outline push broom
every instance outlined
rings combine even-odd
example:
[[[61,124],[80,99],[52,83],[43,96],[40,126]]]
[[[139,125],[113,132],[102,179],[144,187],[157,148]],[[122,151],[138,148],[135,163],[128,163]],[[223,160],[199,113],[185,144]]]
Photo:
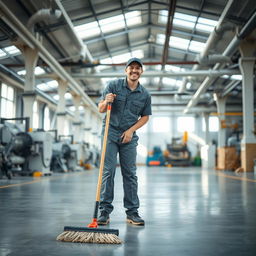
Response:
[[[84,243],[89,243],[112,244],[119,244],[123,242],[118,236],[120,231],[116,229],[110,229],[98,228],[98,221],[97,223],[99,205],[100,199],[100,194],[102,181],[102,177],[104,165],[106,148],[107,143],[108,131],[110,119],[111,109],[111,104],[109,103],[107,107],[106,121],[104,133],[102,150],[101,157],[96,193],[96,199],[94,212],[92,222],[86,227],[77,227],[65,226],[63,231],[56,239],[59,241],[67,242]]]

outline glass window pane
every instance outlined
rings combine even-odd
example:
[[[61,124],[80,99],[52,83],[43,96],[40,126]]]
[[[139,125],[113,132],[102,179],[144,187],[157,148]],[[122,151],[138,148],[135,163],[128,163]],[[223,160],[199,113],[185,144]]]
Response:
[[[153,132],[170,132],[170,118],[168,117],[154,117],[153,120]]]
[[[82,39],[100,35],[100,31],[97,20],[93,22],[89,22],[91,23],[84,24],[77,26],[74,28],[80,38]]]
[[[201,52],[203,48],[204,49],[205,47],[205,43],[203,43],[196,41],[191,41],[189,46],[189,50],[192,51],[197,52]]]
[[[50,130],[50,112],[48,107],[46,107],[44,111],[44,120],[43,124],[44,126],[44,130]]]
[[[4,51],[0,49],[0,58],[3,58],[7,56],[7,55]]]
[[[186,50],[187,49],[189,44],[189,40],[177,37],[171,36],[170,39],[170,43],[168,44],[172,47]]]
[[[12,87],[8,86],[7,95],[7,99],[11,100],[9,101],[14,101],[14,89]]]
[[[6,84],[2,84],[1,92],[1,96],[5,98],[7,98],[7,85]]]
[[[6,104],[6,116],[9,118],[13,118],[14,116],[14,110],[13,112],[14,108],[13,102],[9,101],[7,101]]]
[[[5,117],[3,118],[7,117],[6,114],[6,99],[2,98],[1,101],[1,117]]]
[[[186,21],[188,21],[192,22],[192,23],[196,21],[197,17],[195,16],[185,14],[176,12],[175,11],[174,18],[179,19]]]
[[[209,119],[209,131],[211,132],[215,132],[219,131],[219,118],[215,116],[210,116]],[[202,119],[203,123],[203,131],[206,131],[206,127],[204,119],[203,121]]]
[[[178,132],[182,132],[186,131],[190,132],[194,132],[195,128],[195,121],[194,117],[178,117],[177,122],[177,128]]]

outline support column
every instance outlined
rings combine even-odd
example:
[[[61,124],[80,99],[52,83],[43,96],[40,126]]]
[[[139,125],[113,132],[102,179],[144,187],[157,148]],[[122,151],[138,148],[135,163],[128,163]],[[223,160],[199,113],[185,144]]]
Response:
[[[37,49],[33,49],[25,45],[18,45],[19,49],[22,51],[25,61],[25,67],[26,71],[25,80],[24,92],[22,96],[23,98],[23,116],[25,117],[29,117],[30,121],[30,127],[32,127],[33,121],[33,105],[36,97],[35,88],[35,76],[34,72],[35,68],[38,58],[38,51]]]
[[[225,113],[226,111],[226,97],[221,97],[217,94],[215,94],[216,99],[217,109],[219,116],[219,124],[218,141],[218,148],[221,148],[226,146],[226,130],[224,127],[226,119]]]
[[[75,108],[75,121],[73,123],[74,139],[74,143],[79,143],[81,139],[81,124],[82,124],[80,120],[80,111],[79,109],[81,100],[81,96],[77,95],[74,95],[73,98],[73,100]]]
[[[243,111],[243,138],[241,142],[241,166],[245,172],[252,172],[254,168],[254,161],[256,158],[256,141],[254,125],[254,67],[256,58],[254,57],[252,58],[254,52],[256,48],[255,43],[256,45],[256,39],[245,39],[241,44],[239,48],[242,56],[239,61],[239,66],[243,77],[242,82]]]
[[[67,82],[62,80],[57,80],[58,82],[58,91],[59,99],[57,109],[57,126],[58,134],[61,135],[65,135],[65,121],[66,117],[65,102],[65,94],[67,90],[67,86],[68,86]]]
[[[210,139],[209,128],[209,113],[204,113],[203,116],[203,120],[205,124],[205,138],[204,138],[207,145],[210,143]]]
[[[91,132],[92,125],[91,116],[92,113],[88,106],[84,106],[84,113],[85,111],[84,118],[84,129],[85,133],[84,134],[84,138],[85,142],[89,143],[90,142]]]

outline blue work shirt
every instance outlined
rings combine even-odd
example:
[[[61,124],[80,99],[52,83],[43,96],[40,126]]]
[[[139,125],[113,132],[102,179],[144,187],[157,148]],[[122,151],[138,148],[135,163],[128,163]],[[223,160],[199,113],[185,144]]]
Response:
[[[112,105],[109,130],[109,137],[115,140],[118,140],[124,131],[128,129],[136,123],[141,116],[147,116],[152,114],[151,107],[151,97],[149,93],[142,85],[138,84],[137,88],[132,91],[128,86],[126,78],[122,79],[118,79],[110,81],[103,92],[101,98],[103,101],[108,93],[112,93],[117,95]],[[104,129],[106,116],[103,122],[103,127]]]

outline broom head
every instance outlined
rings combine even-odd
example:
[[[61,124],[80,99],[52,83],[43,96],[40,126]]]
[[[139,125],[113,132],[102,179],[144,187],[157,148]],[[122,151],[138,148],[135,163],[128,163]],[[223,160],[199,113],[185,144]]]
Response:
[[[118,237],[119,231],[116,229],[91,228],[81,227],[77,227],[65,226],[63,231],[56,239],[59,241],[67,242],[82,243],[88,243],[109,244],[121,244],[122,240]]]

